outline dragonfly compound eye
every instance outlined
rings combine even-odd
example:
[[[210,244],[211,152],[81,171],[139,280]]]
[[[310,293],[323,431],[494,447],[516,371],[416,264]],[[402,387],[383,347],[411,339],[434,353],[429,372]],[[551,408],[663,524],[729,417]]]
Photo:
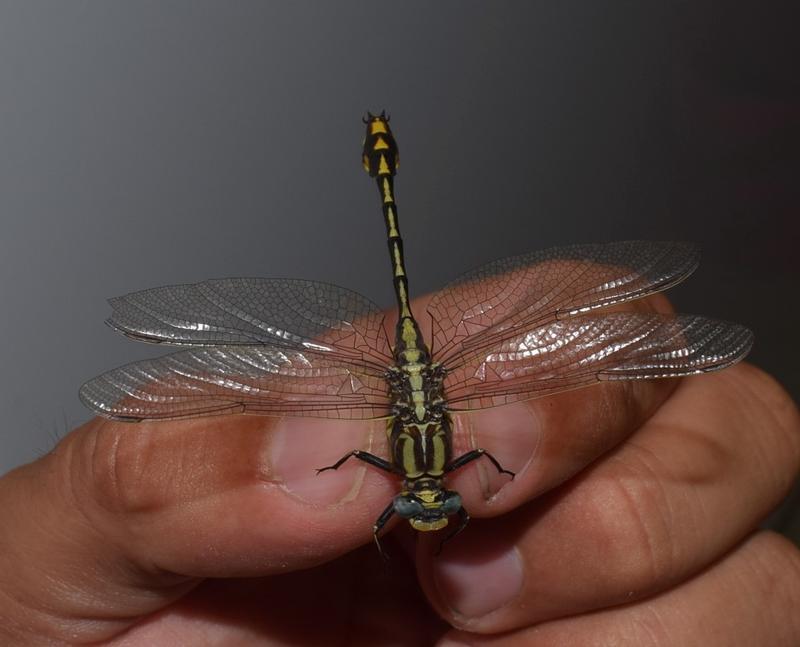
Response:
[[[421,502],[413,496],[405,495],[397,495],[394,499],[393,503],[395,512],[401,517],[408,519],[423,513],[423,506]]]
[[[446,491],[442,505],[440,509],[442,513],[449,515],[456,514],[462,507],[462,501],[460,495],[453,491]]]

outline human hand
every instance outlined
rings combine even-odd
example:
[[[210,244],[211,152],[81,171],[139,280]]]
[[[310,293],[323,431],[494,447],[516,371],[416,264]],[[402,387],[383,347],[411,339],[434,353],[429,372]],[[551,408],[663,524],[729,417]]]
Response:
[[[786,539],[754,528],[790,487],[800,460],[800,424],[795,406],[772,380],[753,367],[742,364],[720,373],[678,381],[612,383],[457,418],[456,452],[470,434],[518,476],[511,482],[480,461],[455,474],[449,484],[461,493],[474,522],[437,557],[438,538],[423,534],[415,547],[412,532],[401,525],[386,538],[392,561],[384,568],[370,542],[372,523],[398,489],[392,477],[352,462],[316,477],[313,470],[364,444],[368,430],[382,452],[383,425],[237,416],[137,424],[93,420],[66,437],[49,455],[0,479],[0,503],[5,514],[0,533],[0,644],[102,643],[116,645],[385,644],[668,645],[790,645],[800,643],[800,554]]]

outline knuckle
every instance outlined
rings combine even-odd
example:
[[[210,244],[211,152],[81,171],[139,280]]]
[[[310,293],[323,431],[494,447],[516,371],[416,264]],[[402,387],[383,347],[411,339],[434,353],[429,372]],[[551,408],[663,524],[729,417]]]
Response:
[[[153,460],[151,434],[131,433],[118,423],[101,419],[97,419],[82,429],[73,442],[72,455],[72,468],[73,490],[81,493],[77,500],[90,501],[107,512],[115,514],[126,514],[149,510],[160,506],[164,500],[163,476],[160,480],[157,472],[164,467],[161,461]]]
[[[675,527],[674,510],[654,462],[658,460],[643,449],[632,452],[629,447],[624,458],[618,456],[611,459],[613,466],[613,477],[602,479],[602,484],[596,493],[595,506],[602,516],[602,533],[614,547],[612,559],[616,560],[615,568],[623,581],[632,588],[651,590],[662,587],[675,578],[678,559],[676,546],[671,529]]]
[[[735,382],[738,398],[747,415],[747,423],[757,431],[761,446],[762,470],[778,481],[775,489],[782,492],[790,487],[800,467],[800,415],[797,406],[783,387],[769,374],[750,364],[743,363],[729,370],[729,379]]]
[[[192,501],[196,501],[236,488],[256,486],[269,479],[269,465],[265,448],[265,422],[254,415],[245,419],[208,421],[201,419],[183,421],[139,423],[133,427],[130,423],[96,419],[80,430],[73,441],[75,487],[83,488],[83,493],[105,511],[116,514],[152,513],[181,507]]]

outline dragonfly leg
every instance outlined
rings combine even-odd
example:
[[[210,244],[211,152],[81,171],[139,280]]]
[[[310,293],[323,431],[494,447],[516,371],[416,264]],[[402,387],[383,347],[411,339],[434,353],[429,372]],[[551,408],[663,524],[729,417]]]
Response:
[[[462,532],[467,525],[470,519],[469,513],[463,507],[458,510],[459,523],[458,527],[453,530],[445,536],[445,537],[440,543],[435,555],[438,556],[442,551],[445,544]]]
[[[388,561],[388,557],[383,550],[378,536],[380,532],[395,513],[394,502],[391,502],[384,510],[374,523],[373,528],[373,535],[375,544],[381,557],[384,561]]]
[[[508,474],[513,480],[515,473],[502,467],[502,465],[492,455],[482,448],[478,448],[470,451],[456,458],[447,465],[444,470],[445,474],[449,473],[483,456],[490,460],[499,473]]]
[[[397,468],[390,462],[371,453],[359,450],[353,450],[346,454],[335,463],[329,466],[317,469],[317,474],[329,470],[336,470],[352,456],[382,470],[396,474],[403,472],[398,472]]]

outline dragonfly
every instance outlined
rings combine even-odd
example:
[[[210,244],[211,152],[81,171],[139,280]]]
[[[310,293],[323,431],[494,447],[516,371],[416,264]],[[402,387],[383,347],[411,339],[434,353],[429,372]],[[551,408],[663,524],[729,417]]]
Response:
[[[699,316],[616,311],[608,307],[663,291],[685,279],[699,265],[698,247],[692,243],[633,241],[558,247],[497,260],[467,272],[433,295],[428,304],[430,346],[412,310],[394,189],[400,153],[384,112],[367,115],[362,159],[364,168],[377,183],[386,230],[398,315],[392,344],[382,309],[359,293],[327,283],[299,279],[229,278],[143,290],[110,300],[112,312],[107,324],[134,340],[186,347],[163,357],[136,362],[104,373],[81,386],[80,399],[101,416],[131,422],[229,414],[287,415],[350,420],[385,419],[389,451],[387,458],[355,448],[319,472],[338,468],[352,457],[399,478],[400,490],[373,524],[373,538],[382,556],[380,537],[390,518],[401,517],[417,531],[437,531],[457,517],[442,545],[464,529],[470,518],[459,493],[446,487],[448,475],[483,457],[502,473],[515,476],[481,447],[453,456],[453,416],[554,394],[607,381],[681,377],[723,369],[745,357],[753,342],[752,332],[742,325]]]

